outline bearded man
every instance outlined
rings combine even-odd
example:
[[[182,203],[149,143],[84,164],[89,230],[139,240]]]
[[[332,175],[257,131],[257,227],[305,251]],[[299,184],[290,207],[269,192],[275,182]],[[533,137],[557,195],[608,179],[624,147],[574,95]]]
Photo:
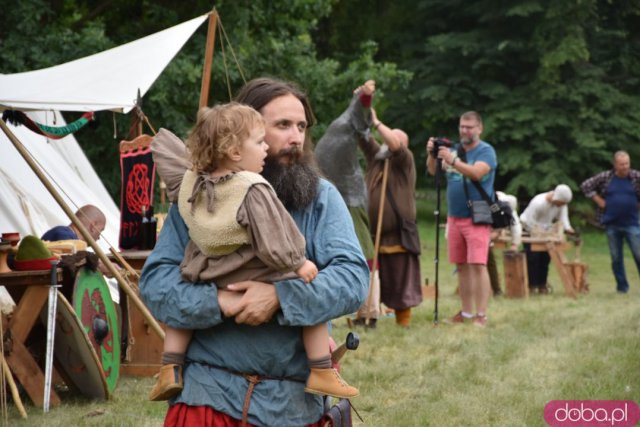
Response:
[[[447,197],[448,215],[447,219],[448,237],[448,251],[449,261],[457,266],[461,305],[461,310],[446,322],[456,324],[470,322],[479,327],[485,327],[487,323],[487,309],[491,291],[487,265],[491,228],[490,224],[473,224],[469,201],[482,200],[482,195],[470,181],[477,181],[493,201],[495,199],[494,190],[495,172],[498,164],[494,147],[481,139],[483,124],[480,114],[473,110],[460,115],[459,128],[460,145],[452,148],[441,145],[437,147],[438,151],[434,153],[435,137],[430,137],[427,143],[427,169],[432,176],[438,173],[438,158],[447,177]],[[476,314],[472,314],[475,306]]]
[[[235,100],[251,106],[261,113],[265,120],[265,140],[269,146],[267,161],[263,173],[295,221],[306,240],[306,257],[317,265],[320,273],[309,285],[296,278],[271,284],[249,281],[230,285],[227,290],[217,289],[214,283],[188,283],[181,278],[180,266],[189,237],[187,228],[175,206],[170,208],[157,243],[145,264],[140,279],[141,295],[156,318],[172,327],[196,330],[187,352],[184,370],[184,390],[171,401],[164,426],[191,425],[208,426],[221,425],[320,425],[323,412],[322,397],[303,392],[309,369],[303,347],[301,329],[356,311],[365,300],[368,283],[368,267],[360,249],[346,205],[334,186],[320,177],[314,160],[309,130],[315,119],[307,96],[291,83],[265,78],[251,80],[242,88]]]

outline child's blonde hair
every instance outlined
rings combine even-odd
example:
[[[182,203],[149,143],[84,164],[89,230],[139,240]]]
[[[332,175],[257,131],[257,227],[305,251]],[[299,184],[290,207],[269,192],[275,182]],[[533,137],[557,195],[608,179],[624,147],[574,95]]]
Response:
[[[195,171],[210,173],[217,168],[220,160],[226,157],[228,149],[235,146],[239,146],[249,137],[252,130],[258,126],[264,126],[265,122],[260,113],[248,106],[234,102],[218,105],[211,108],[203,107],[198,112],[196,124],[190,132],[186,144]]]

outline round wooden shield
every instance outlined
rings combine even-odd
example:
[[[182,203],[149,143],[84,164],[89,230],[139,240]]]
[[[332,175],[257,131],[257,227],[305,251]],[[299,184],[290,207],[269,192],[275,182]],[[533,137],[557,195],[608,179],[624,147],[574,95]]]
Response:
[[[85,268],[77,271],[73,294],[73,307],[87,335],[97,354],[106,377],[109,394],[114,391],[119,377],[120,369],[121,343],[117,312],[107,284],[101,273]]]
[[[106,379],[97,355],[71,305],[62,293],[58,292],[58,299],[56,307],[55,330],[54,355],[67,377],[80,392],[85,396],[96,399],[106,399],[108,395]],[[46,328],[48,304],[45,304],[40,314],[41,321]]]

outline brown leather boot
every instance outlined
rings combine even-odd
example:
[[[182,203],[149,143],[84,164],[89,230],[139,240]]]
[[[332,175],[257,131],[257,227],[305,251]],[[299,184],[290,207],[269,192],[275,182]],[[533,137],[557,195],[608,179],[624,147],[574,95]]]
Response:
[[[396,324],[404,328],[409,328],[411,320],[411,308],[407,308],[407,309],[400,310],[396,310],[395,312],[396,320]]]
[[[182,366],[175,364],[166,364],[161,367],[158,376],[157,381],[152,390],[149,396],[149,400],[154,401],[161,401],[170,399],[181,392],[183,388]]]
[[[359,390],[356,388],[347,384],[342,378],[336,369],[332,368],[311,368],[309,376],[306,383],[305,392],[313,394],[326,395],[342,398],[351,398],[359,395]]]

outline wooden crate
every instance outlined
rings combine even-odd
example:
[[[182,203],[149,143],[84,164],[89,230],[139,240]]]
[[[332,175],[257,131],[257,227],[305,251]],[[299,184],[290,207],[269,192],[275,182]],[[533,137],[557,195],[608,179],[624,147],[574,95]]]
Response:
[[[503,262],[505,278],[505,295],[509,298],[528,298],[529,294],[528,278],[526,258],[526,254],[523,252],[509,251],[503,251]]]
[[[588,265],[584,263],[577,261],[567,262],[565,264],[566,267],[572,275],[574,280],[574,285],[576,292],[581,293],[586,293],[589,291],[588,276]]]
[[[128,342],[125,353],[125,357],[120,367],[121,374],[135,376],[153,376],[159,371],[163,345],[163,341],[152,328],[133,302],[124,294],[121,298],[121,307],[124,319],[123,326],[123,335],[127,337]],[[143,266],[150,251],[129,250],[120,252],[120,256],[127,262],[132,269],[139,273]],[[133,288],[138,289],[137,277],[131,277]],[[164,330],[164,324],[159,324]]]
[[[152,376],[156,374],[161,366],[160,362],[163,349],[163,341],[149,325],[143,316],[133,303],[129,302],[127,297],[128,324],[129,322],[128,339],[128,344],[126,352],[125,359],[121,365],[120,370],[121,374],[135,376]]]

